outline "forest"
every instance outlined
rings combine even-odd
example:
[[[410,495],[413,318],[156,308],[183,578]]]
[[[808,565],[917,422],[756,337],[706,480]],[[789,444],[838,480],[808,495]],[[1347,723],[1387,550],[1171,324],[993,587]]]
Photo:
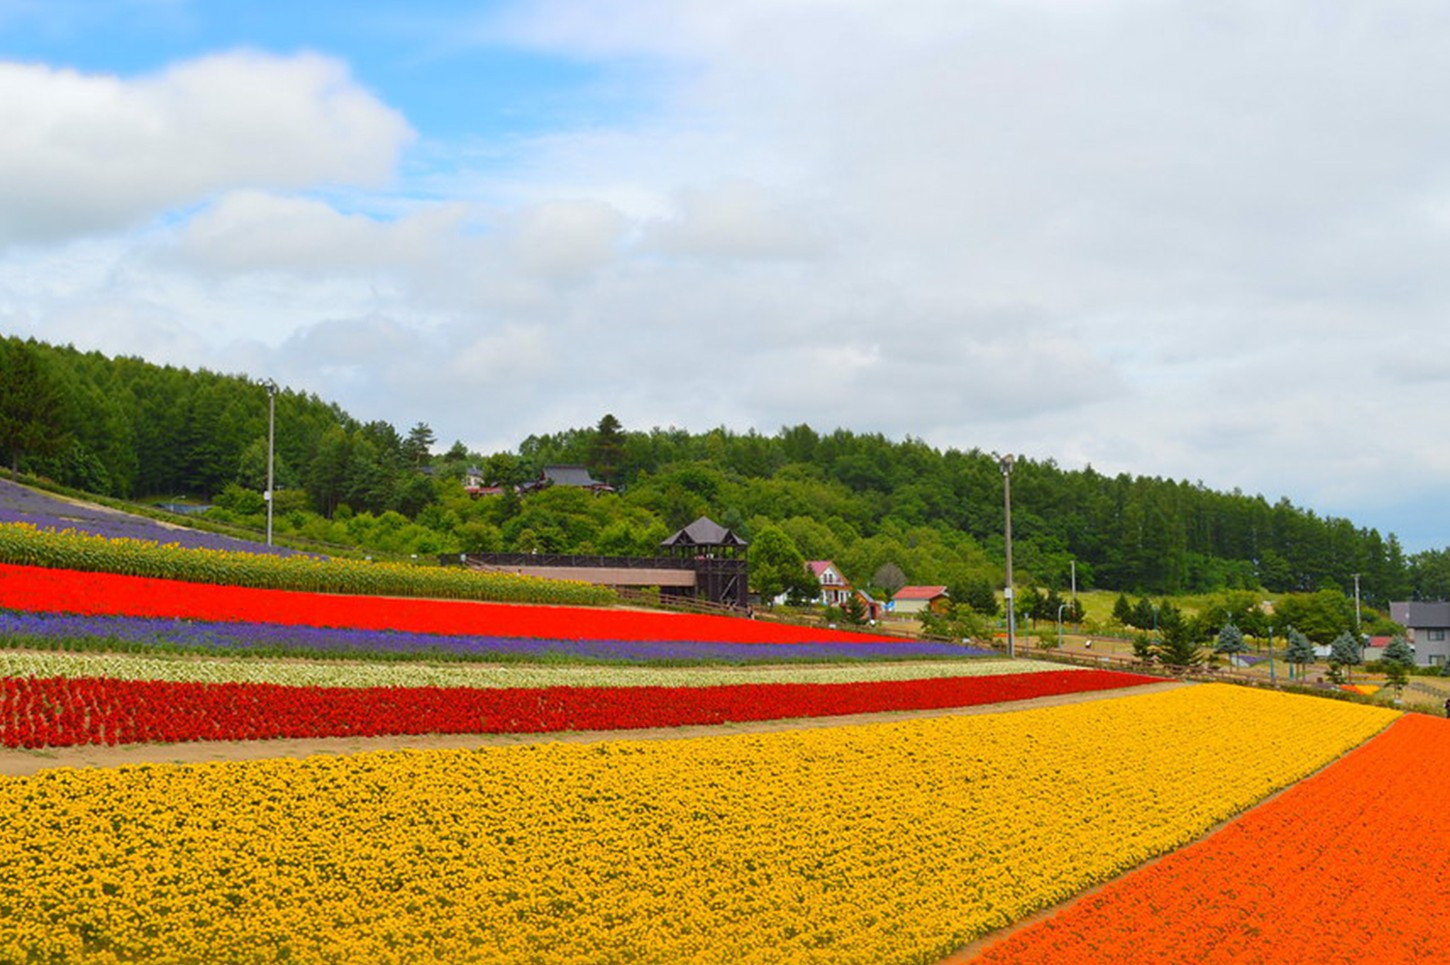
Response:
[[[224,522],[260,527],[265,507],[269,400],[275,403],[275,504],[277,536],[418,556],[469,551],[536,551],[647,555],[672,531],[706,514],[757,544],[751,563],[763,581],[790,583],[794,574],[770,572],[770,559],[833,559],[854,584],[871,587],[883,572],[902,574],[911,582],[968,588],[1003,582],[1003,474],[997,456],[979,451],[940,450],[919,440],[795,425],[769,435],[728,429],[626,428],[606,413],[597,424],[524,439],[511,451],[480,454],[457,442],[440,452],[425,422],[401,432],[386,421],[360,422],[333,403],[283,387],[272,391],[253,377],[197,371],[8,337],[0,340],[0,451],[7,467],[86,492],[140,501],[185,498],[212,505],[209,516]],[[1260,495],[1214,491],[1190,481],[1063,468],[1053,461],[1016,457],[1012,477],[1014,567],[1019,582],[1064,591],[1075,573],[1077,586],[1158,595],[1259,588],[1277,592],[1350,591],[1357,573],[1364,602],[1381,606],[1391,599],[1450,597],[1450,550],[1405,555],[1395,536]],[[582,464],[617,491],[598,495],[559,486],[522,495],[513,488],[553,464]],[[471,498],[462,481],[471,468],[503,492]]]

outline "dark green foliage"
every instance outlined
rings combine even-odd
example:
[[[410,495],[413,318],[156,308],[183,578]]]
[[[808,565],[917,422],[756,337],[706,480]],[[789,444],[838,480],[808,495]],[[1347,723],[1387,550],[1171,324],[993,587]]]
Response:
[[[619,421],[611,414],[607,414],[600,419],[595,431],[595,435],[590,446],[590,457],[587,464],[594,477],[612,485],[618,484],[625,450],[625,435]]]
[[[1190,622],[1180,620],[1168,626],[1160,626],[1160,641],[1154,650],[1154,654],[1161,663],[1169,667],[1186,669],[1201,663],[1205,657],[1201,643]]]
[[[786,595],[794,602],[805,602],[819,595],[819,586],[806,566],[805,561],[789,537],[778,528],[766,527],[758,531],[750,550],[750,589],[757,594],[763,604],[769,605],[778,597]]]
[[[36,343],[9,338],[0,340],[0,452],[8,456],[7,462],[13,472],[18,470],[22,456],[58,456],[72,443],[65,430],[65,402],[60,385],[48,368]]]
[[[1339,635],[1349,633],[1354,625],[1354,602],[1337,589],[1326,589],[1310,594],[1290,596],[1282,600],[1276,608],[1276,616],[1294,626],[1319,645],[1328,645]]]
[[[948,587],[948,594],[955,603],[968,606],[976,613],[986,617],[996,616],[1001,609],[994,586],[990,580],[980,577],[966,580]]]

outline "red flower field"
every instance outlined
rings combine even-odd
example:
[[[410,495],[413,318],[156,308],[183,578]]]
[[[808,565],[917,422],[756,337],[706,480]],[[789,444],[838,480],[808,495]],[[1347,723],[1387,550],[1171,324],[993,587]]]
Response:
[[[534,689],[292,687],[268,684],[166,682],[87,678],[0,678],[0,745],[30,748],[84,744],[465,733],[526,733],[647,728],[971,706],[1060,694],[1109,690],[1152,682],[1156,679],[1108,671],[1050,671],[987,677],[957,677],[844,684],[765,684],[688,688],[666,687],[557,687]]]
[[[0,608],[28,611],[232,621],[449,634],[568,639],[676,641],[703,640],[742,643],[775,643],[891,641],[895,638],[718,616],[588,608],[351,596],[236,587],[110,574],[0,564]]]

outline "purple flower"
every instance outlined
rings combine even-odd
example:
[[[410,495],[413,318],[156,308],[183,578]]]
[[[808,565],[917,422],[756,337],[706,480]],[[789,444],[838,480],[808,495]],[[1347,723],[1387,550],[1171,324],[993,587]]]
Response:
[[[0,480],[0,522],[18,522],[31,524],[40,529],[67,530],[108,538],[126,538],[156,542],[162,544],[175,543],[185,548],[296,555],[297,551],[193,529],[170,527],[151,519],[101,507],[75,503],[4,480]]]
[[[245,623],[198,622],[175,619],[49,614],[0,611],[0,635],[13,646],[68,649],[154,649],[217,653],[354,658],[531,661],[558,659],[582,662],[635,663],[772,663],[969,657],[993,654],[990,650],[926,641],[847,643],[750,644],[705,641],[671,642],[570,640],[451,635]]]

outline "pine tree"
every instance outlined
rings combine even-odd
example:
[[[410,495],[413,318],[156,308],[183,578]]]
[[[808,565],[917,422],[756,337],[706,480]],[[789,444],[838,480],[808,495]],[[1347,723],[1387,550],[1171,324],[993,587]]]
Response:
[[[1249,649],[1245,641],[1242,631],[1235,625],[1233,621],[1229,619],[1220,630],[1215,648],[1215,653],[1226,654],[1232,654],[1245,652]]]
[[[18,472],[20,455],[49,456],[59,454],[69,446],[70,438],[64,431],[64,402],[58,386],[45,370],[32,345],[15,338],[0,340],[0,451],[9,453],[12,475]]]
[[[1291,626],[1288,631],[1288,642],[1285,654],[1285,660],[1292,666],[1298,666],[1299,676],[1303,675],[1305,665],[1314,661],[1315,655],[1313,644],[1306,635]]]
[[[1338,635],[1330,645],[1330,658],[1331,668],[1340,667],[1351,667],[1362,663],[1363,657],[1362,650],[1359,642],[1350,632],[1346,631]]]
[[[1386,663],[1396,663],[1404,667],[1414,666],[1415,658],[1414,651],[1403,636],[1396,635],[1385,648],[1383,659]]]

